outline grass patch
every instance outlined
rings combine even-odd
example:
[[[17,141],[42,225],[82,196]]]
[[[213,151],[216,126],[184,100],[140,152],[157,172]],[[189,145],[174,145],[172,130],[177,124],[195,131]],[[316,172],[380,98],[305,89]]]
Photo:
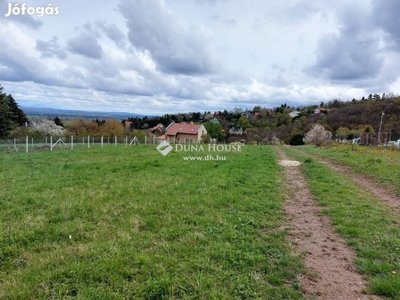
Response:
[[[302,167],[308,181],[310,190],[320,205],[325,207],[324,213],[329,215],[335,228],[357,252],[356,264],[360,271],[367,276],[370,284],[371,293],[394,299],[400,299],[400,258],[399,254],[400,248],[400,230],[398,214],[393,212],[380,201],[374,198],[346,177],[331,170],[327,167],[306,156],[285,147],[284,150],[290,155],[301,161],[305,162]]]
[[[348,165],[352,167],[359,172],[376,178],[385,185],[395,187],[397,195],[400,195],[400,151],[394,150],[390,147],[377,147],[353,145],[333,144],[327,147],[303,146],[297,148],[299,149],[314,154],[329,158]]]
[[[285,232],[278,229],[283,225],[282,205],[285,201],[276,153],[269,147],[245,147],[241,153],[226,153],[227,161],[183,161],[181,153],[172,153],[164,158],[151,146],[107,146],[47,152],[0,154],[0,186],[2,192],[0,202],[0,299],[47,299],[51,298],[100,299],[301,299],[297,278],[304,271],[301,259],[292,253],[285,239]]]

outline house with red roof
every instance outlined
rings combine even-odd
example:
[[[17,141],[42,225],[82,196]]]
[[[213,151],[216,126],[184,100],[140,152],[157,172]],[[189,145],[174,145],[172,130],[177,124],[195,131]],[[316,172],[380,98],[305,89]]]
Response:
[[[201,142],[203,135],[207,134],[206,128],[201,124],[185,123],[186,122],[178,123],[173,122],[166,128],[165,135],[165,140],[170,143],[182,144],[199,143]]]
[[[150,129],[150,131],[151,133],[162,134],[164,129],[164,125],[162,123],[158,123],[158,124]]]

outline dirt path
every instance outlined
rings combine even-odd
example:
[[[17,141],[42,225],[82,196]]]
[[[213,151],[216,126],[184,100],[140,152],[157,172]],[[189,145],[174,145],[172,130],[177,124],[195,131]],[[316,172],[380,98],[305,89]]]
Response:
[[[300,170],[298,162],[290,161],[282,150],[277,149],[282,159],[280,163],[286,167],[285,171],[286,187],[288,192],[285,209],[289,223],[289,240],[297,251],[306,255],[304,259],[307,273],[300,281],[302,289],[305,297],[309,299],[318,299],[331,300],[382,299],[376,296],[366,295],[361,292],[367,288],[367,284],[363,277],[358,273],[354,264],[355,253],[334,230],[328,217],[321,215],[322,208],[316,205],[313,200],[304,177]]]
[[[394,190],[384,186],[376,179],[356,172],[354,169],[349,166],[336,162],[329,159],[318,156],[296,149],[290,148],[298,152],[309,156],[321,162],[329,167],[333,170],[346,176],[350,179],[358,184],[364,189],[368,191],[377,198],[380,199],[400,214],[400,196],[396,195]]]

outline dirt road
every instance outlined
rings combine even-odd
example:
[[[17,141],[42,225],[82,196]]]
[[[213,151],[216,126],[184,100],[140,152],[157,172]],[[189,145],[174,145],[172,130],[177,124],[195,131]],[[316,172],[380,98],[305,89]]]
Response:
[[[302,289],[305,297],[309,299],[340,299],[344,300],[367,299],[381,299],[380,297],[364,294],[363,291],[367,289],[367,283],[358,272],[354,264],[355,253],[346,243],[334,230],[328,217],[321,215],[321,208],[315,203],[307,186],[307,183],[299,167],[300,163],[289,159],[283,151],[278,148],[277,149],[281,158],[280,164],[285,166],[285,178],[287,193],[287,198],[285,209],[287,216],[289,231],[289,240],[297,252],[304,253],[304,258],[307,274],[300,280]]]

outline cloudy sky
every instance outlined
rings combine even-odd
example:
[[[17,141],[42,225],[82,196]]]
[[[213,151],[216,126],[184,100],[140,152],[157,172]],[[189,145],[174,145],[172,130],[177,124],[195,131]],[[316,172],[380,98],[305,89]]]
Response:
[[[375,93],[400,93],[400,0],[281,0],[121,0],[117,1],[57,0],[50,2],[31,0],[16,2],[0,0],[0,83],[7,93],[11,93],[21,106],[107,111],[123,111],[136,113],[155,114],[241,108],[252,108],[256,105],[272,108],[284,103],[294,106],[317,104],[335,99],[349,100]],[[40,16],[41,7],[46,7],[49,14],[57,8],[58,14]],[[24,14],[20,14],[23,2],[28,7]],[[34,11],[40,15],[28,15]],[[10,7],[14,8],[8,17]]]

